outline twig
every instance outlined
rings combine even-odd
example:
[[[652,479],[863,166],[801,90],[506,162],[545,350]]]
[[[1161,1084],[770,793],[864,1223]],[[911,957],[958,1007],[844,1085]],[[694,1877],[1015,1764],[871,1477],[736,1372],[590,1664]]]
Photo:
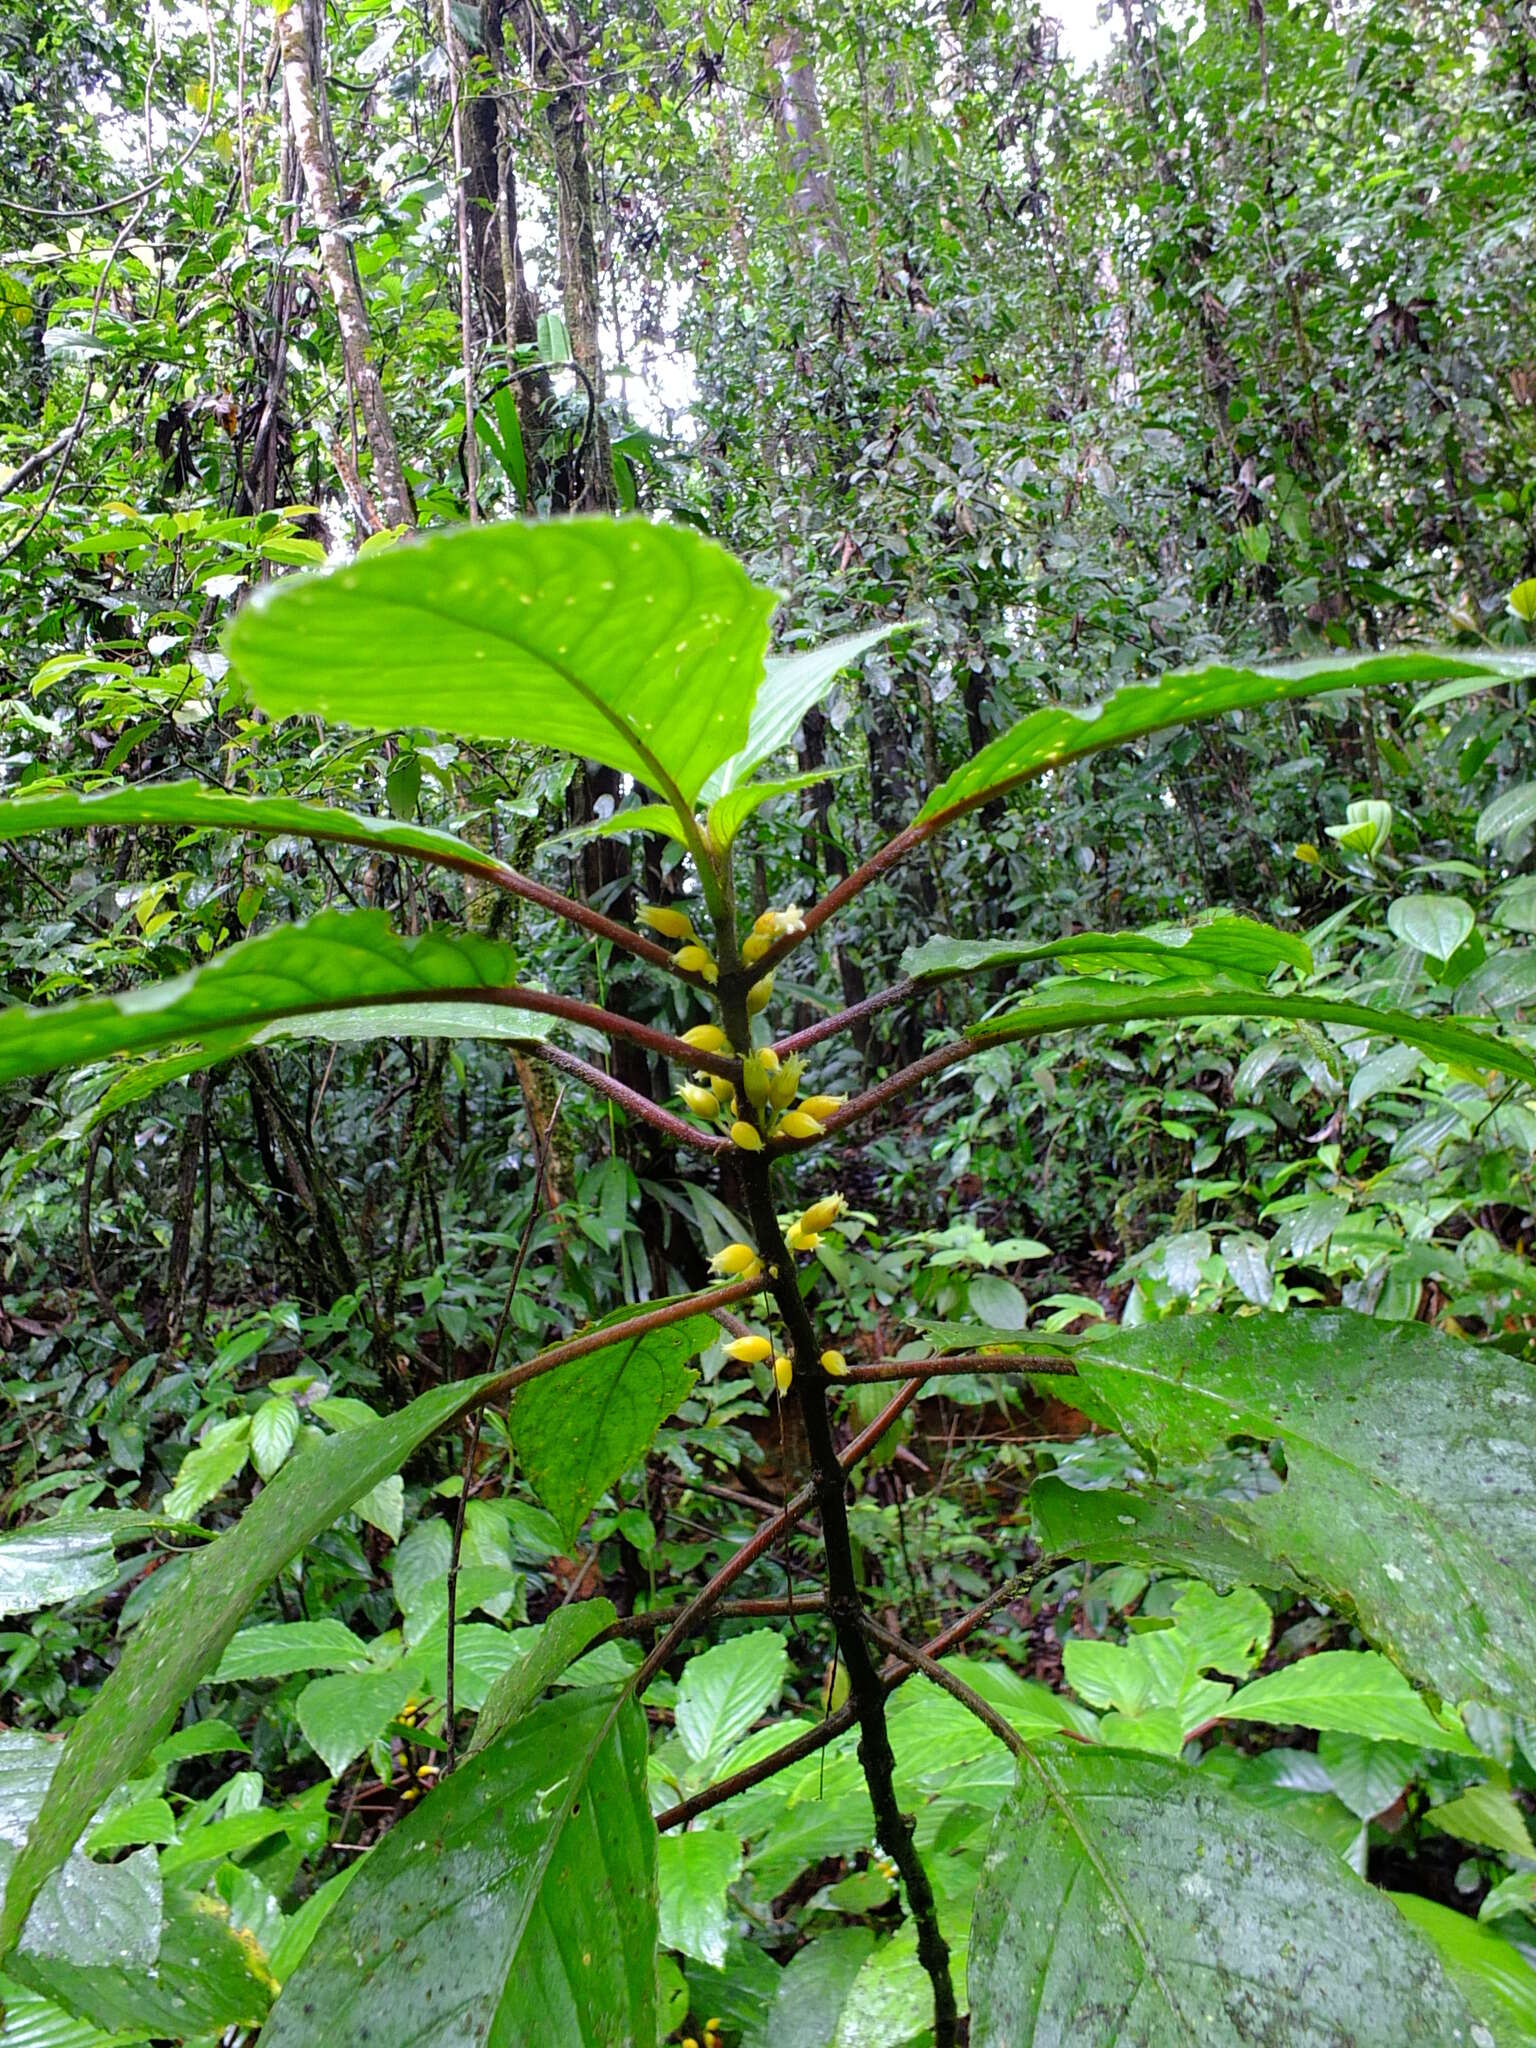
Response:
[[[721,1619],[766,1618],[823,1611],[826,1597],[818,1592],[791,1597],[775,1596],[724,1600],[715,1605],[714,1614]],[[668,1628],[686,1611],[683,1603],[620,1618],[591,1639],[588,1648],[595,1648],[611,1640],[630,1640]]]
[[[888,1358],[849,1368],[845,1378],[851,1383],[882,1383],[898,1381],[915,1376],[922,1378],[974,1374],[1032,1375],[1037,1374],[1076,1375],[1075,1362],[1060,1354],[1037,1355],[1014,1353],[962,1353],[922,1360]]]
[[[852,1028],[855,1024],[907,1000],[918,991],[920,984],[912,979],[904,979],[777,1042],[774,1049],[781,1059],[806,1050],[818,1043]]]
[[[1022,1754],[1026,1745],[1009,1723],[970,1686],[943,1668],[930,1653],[907,1643],[900,1637],[882,1627],[866,1614],[863,1621],[864,1632],[880,1647],[907,1664],[954,1697],[963,1705],[1016,1756]]]
[[[606,1096],[632,1115],[660,1130],[677,1142],[709,1155],[731,1150],[731,1141],[727,1137],[706,1134],[602,1070],[552,1044],[534,1041],[525,1046],[526,1054],[582,1081],[597,1092]]]

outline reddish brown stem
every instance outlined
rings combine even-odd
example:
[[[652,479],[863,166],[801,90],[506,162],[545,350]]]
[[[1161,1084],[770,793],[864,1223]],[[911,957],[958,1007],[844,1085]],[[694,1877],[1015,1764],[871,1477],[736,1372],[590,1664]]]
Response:
[[[706,1134],[602,1070],[555,1046],[545,1043],[527,1045],[527,1054],[577,1079],[617,1103],[629,1113],[665,1133],[676,1142],[710,1155],[729,1150],[731,1141],[723,1136]]]
[[[714,1611],[718,1619],[770,1618],[820,1612],[825,1608],[825,1596],[818,1591],[790,1596],[774,1596],[720,1601]],[[621,1618],[592,1638],[589,1648],[596,1648],[611,1640],[625,1640],[654,1633],[671,1626],[684,1611],[683,1605],[679,1604]]]
[[[777,1042],[774,1050],[782,1060],[851,1029],[856,1024],[910,998],[921,985],[909,977],[863,1000]]]
[[[824,1120],[822,1136],[803,1139],[773,1138],[766,1148],[773,1157],[803,1151],[824,1142],[826,1138],[848,1128],[938,1073],[984,1049],[979,1045],[966,1040],[938,1048],[856,1097]]]
[[[716,1305],[744,1299],[759,1291],[760,1282],[739,1281],[667,1302],[619,1322],[591,1328],[498,1375],[467,1404],[465,1409],[487,1405],[536,1377],[590,1353],[634,1338],[697,1314],[710,1313]]]
[[[879,1383],[977,1373],[1075,1375],[1077,1368],[1070,1358],[1056,1353],[1041,1355],[1010,1353],[958,1353],[939,1358],[920,1360],[885,1358],[863,1365],[850,1367],[844,1378],[852,1383]]]
[[[867,861],[847,875],[805,913],[802,924],[777,940],[753,967],[754,979],[765,975],[868,886],[903,859],[929,836],[933,827],[931,822],[922,826],[910,825],[887,842]]]

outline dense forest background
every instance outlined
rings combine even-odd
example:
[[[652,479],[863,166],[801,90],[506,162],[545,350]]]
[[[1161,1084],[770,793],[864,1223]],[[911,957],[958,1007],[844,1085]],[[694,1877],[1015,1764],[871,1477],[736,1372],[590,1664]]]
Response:
[[[1303,659],[1419,643],[1517,654],[1536,638],[1536,17],[1529,0],[1119,0],[1069,36],[1034,0],[859,0],[855,7],[629,0],[202,0],[198,7],[14,0],[0,20],[0,792],[195,781],[445,827],[625,924],[688,887],[685,851],[663,834],[593,831],[644,796],[613,767],[432,731],[430,685],[390,735],[259,714],[222,646],[227,622],[262,585],[456,523],[608,513],[696,528],[780,592],[775,653],[880,628],[788,738],[785,793],[759,814],[741,871],[748,916],[816,899],[910,821],[926,793],[1025,713],[1201,663]],[[0,1090],[0,1507],[9,1526],[98,1509],[129,1517],[83,1577],[0,1550],[0,1717],[28,1743],[74,1723],[184,1562],[158,1518],[223,1529],[319,1423],[337,1431],[631,1305],[701,1288],[744,1213],[734,1165],[679,1162],[646,1121],[495,1037],[396,1035],[252,1043],[222,1064],[116,1063]],[[1293,1020],[1209,1017],[988,1047],[839,1151],[833,1180],[850,1206],[819,1252],[834,1339],[857,1361],[909,1343],[907,1314],[1046,1338],[1209,1314],[1333,1306],[1530,1356],[1536,1102],[1431,1057]],[[1518,1042],[1536,989],[1536,784],[1526,682],[1315,697],[1158,735],[1002,797],[886,875],[779,973],[779,1029],[858,1011],[815,1084],[854,1095],[989,1011],[1011,977],[978,971],[915,1012],[875,1001],[930,934],[1041,943],[1236,911],[1307,939],[1300,990],[1429,1018],[1501,1017]],[[713,1349],[685,1403],[569,1538],[531,1487],[504,1418],[423,1452],[281,1574],[254,1620],[351,1635],[220,1667],[101,1851],[150,1844],[286,1974],[314,1936],[306,1912],[433,1785],[443,1761],[442,1678],[402,1685],[390,1642],[442,1641],[445,1573],[475,1573],[458,1706],[480,1707],[501,1668],[494,1640],[595,1596],[632,1618],[698,1586],[805,1474],[804,1433]],[[163,825],[11,839],[0,848],[0,1001],[34,1006],[184,973],[241,941],[332,908],[387,910],[407,934],[459,916],[558,987],[674,1034],[698,1018],[691,997],[537,907],[379,850]],[[928,1385],[856,1486],[850,1521],[863,1586],[920,1638],[1023,1571],[989,1625],[992,1666],[1084,1713],[1071,1647],[1166,1626],[1190,1582],[1155,1566],[1040,1561],[1025,1497],[1041,1473],[1100,1490],[1139,1481],[1146,1458],[1053,1393],[974,1375]],[[739,1838],[663,1865],[660,2038],[877,2046],[930,2040],[926,1990],[854,1779],[833,1763],[795,1811],[744,1808]],[[1288,1737],[1193,1719],[1224,1773],[1371,1876],[1501,1943],[1499,2040],[1536,2040],[1536,1737],[1517,1713],[1484,1706],[1467,1755],[1298,1720]],[[753,1728],[841,1702],[812,1541],[791,1531],[736,1592],[812,1603],[786,1629],[739,1617],[719,1633],[739,1716],[686,1741],[689,1664],[652,1691],[656,1809],[700,1791]],[[135,2007],[85,2020],[58,1985],[12,1988],[3,2044],[255,2037],[240,1996],[178,2032]],[[1271,1588],[1248,1667],[1267,1671],[1362,1640],[1327,1603]],[[986,1741],[963,1716],[908,1736],[934,1831]],[[674,1100],[664,1059],[626,1041],[595,1057],[641,1098]],[[1262,1486],[1247,1444],[1203,1468],[1209,1496]],[[632,1673],[640,1629],[590,1653]],[[938,1901],[963,1949],[970,1891]],[[954,1839],[973,1886],[983,1837]],[[855,1386],[852,1427],[884,1401]]]

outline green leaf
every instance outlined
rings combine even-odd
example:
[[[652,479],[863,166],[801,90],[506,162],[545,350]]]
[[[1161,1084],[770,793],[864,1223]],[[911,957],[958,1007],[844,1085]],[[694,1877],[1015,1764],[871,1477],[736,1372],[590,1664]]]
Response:
[[[690,529],[602,519],[568,519],[530,524],[499,524],[440,533],[332,571],[271,584],[242,609],[226,637],[227,651],[258,705],[272,715],[307,714],[379,731],[412,724],[473,739],[518,740],[596,759],[690,805],[712,771],[743,748],[760,686],[773,594],[754,585],[734,558]]]
[[[676,1707],[676,1727],[681,1740],[700,1777],[707,1777],[781,1694],[787,1670],[787,1652],[781,1636],[767,1629],[733,1637],[690,1659],[679,1682]]]
[[[795,1953],[779,1978],[774,2004],[751,2048],[825,2048],[835,2037],[837,2025],[856,1980],[874,1945],[873,1930],[856,1924],[827,1928]]]
[[[599,1597],[556,1609],[534,1633],[535,1638],[520,1662],[496,1678],[480,1710],[469,1751],[473,1755],[529,1710],[545,1689],[583,1652],[593,1637],[612,1624],[617,1614],[610,1600]]]
[[[1480,847],[1513,841],[1536,824],[1536,782],[1529,782],[1505,791],[1488,804],[1478,817],[1475,833],[1476,844]]]
[[[129,1777],[166,1731],[170,1718],[200,1678],[217,1663],[243,1615],[283,1568],[381,1478],[396,1470],[427,1437],[458,1420],[491,1381],[481,1377],[431,1391],[388,1419],[311,1444],[294,1456],[227,1533],[188,1559],[173,1593],[160,1601],[128,1642],[116,1665],[66,1739],[52,1783],[7,1884],[0,1924],[0,1959],[8,1953],[42,1884],[62,1861],[108,1793]]]
[[[1299,1660],[1240,1689],[1222,1710],[1222,1718],[1337,1731],[1378,1741],[1391,1740],[1469,1755],[1478,1753],[1462,1733],[1445,1730],[1386,1657],[1374,1652],[1327,1651]]]
[[[725,1963],[728,1944],[729,1912],[726,1889],[740,1876],[743,1865],[741,1842],[716,1827],[661,1836],[657,1845],[659,1895],[660,1939],[663,1946],[717,1969]]]
[[[685,1363],[714,1341],[719,1329],[709,1316],[695,1316],[592,1353],[553,1373],[534,1379],[518,1392],[509,1417],[512,1437],[524,1475],[560,1527],[563,1540],[572,1547],[589,1512],[611,1484],[642,1459],[662,1421],[678,1407],[697,1377]],[[634,1314],[622,1310],[617,1320]]]
[[[1288,2044],[1348,2042],[1352,2048],[1437,2048],[1471,2039],[1471,2016],[1429,1947],[1407,1929],[1389,1902],[1358,1879],[1334,1853],[1177,1761],[1054,1744],[1021,1760],[1020,1783],[998,1816],[975,1904],[969,1968],[973,2048],[1038,2048],[1068,2042],[1094,2048],[1250,2048],[1258,2040]]]
[[[1285,1483],[1259,1498],[1221,1502],[1221,1521],[1345,1612],[1405,1670],[1450,1700],[1480,1698],[1529,1714],[1536,1691],[1536,1598],[1528,1575],[1509,1567],[1528,1547],[1528,1502],[1536,1493],[1536,1439],[1507,1423],[1531,1404],[1529,1368],[1497,1349],[1462,1343],[1418,1324],[1390,1324],[1342,1311],[1303,1311],[1280,1316],[1192,1317],[1094,1334],[1074,1351],[1073,1404],[1162,1462],[1199,1464],[1235,1438],[1274,1444],[1283,1460]]]
[[[1044,960],[1058,960],[1072,973],[1137,972],[1158,979],[1209,981],[1213,975],[1234,980],[1261,982],[1278,967],[1289,966],[1310,974],[1313,958],[1304,941],[1250,919],[1220,912],[1187,924],[1154,926],[1138,932],[1079,933],[1037,946],[931,937],[902,955],[901,973],[926,984]]]
[[[1486,2039],[1507,2048],[1527,2048],[1536,2042],[1536,1972],[1515,1945],[1466,1915],[1417,1895],[1393,1892],[1387,1894],[1402,1915],[1437,1948],[1444,1970],[1483,2022]]]
[[[119,996],[94,997],[46,1008],[0,1011],[0,1082],[132,1051],[147,1051],[194,1040],[227,1056],[261,1027],[314,1018],[319,1012],[368,1011],[360,1027],[368,1035],[389,1035],[392,1029],[418,1030],[414,1002],[454,992],[472,1009],[515,979],[516,965],[509,949],[470,933],[430,930],[413,940],[394,933],[385,912],[325,912],[303,924],[280,928],[232,947],[199,970]],[[523,1039],[546,1037],[550,1020],[525,1011],[502,1009]]]
[[[0,2009],[5,2014],[0,2029],[0,2048],[129,2048],[148,2039],[145,2033],[106,2032],[67,2013],[63,2007],[0,1974]]]
[[[69,790],[28,793],[0,801],[0,843],[42,832],[122,826],[163,826],[180,829],[210,828],[265,837],[279,835],[360,846],[384,853],[415,856],[492,881],[507,870],[495,857],[450,833],[282,796],[250,795],[211,788],[195,781],[107,789],[87,794]]]
[[[621,1697],[586,1693],[547,1703],[467,1761],[379,1842],[288,1982],[263,2030],[262,2048],[314,2048],[318,2042],[358,2042],[370,2021],[387,2021],[387,2038],[422,2048],[457,2048],[471,2040],[496,2042],[498,2048],[603,2048],[656,2041],[655,1831],[645,1797],[645,1725],[639,1707]]]
[[[116,1556],[111,1532],[90,1521],[68,1526],[40,1524],[0,1540],[0,1617],[25,1614],[96,1591],[113,1583],[116,1576]]]
[[[269,1480],[280,1467],[298,1436],[300,1417],[296,1404],[287,1396],[277,1396],[264,1400],[251,1417],[251,1461],[262,1480]]]
[[[1486,1782],[1471,1787],[1441,1805],[1429,1809],[1423,1817],[1428,1824],[1453,1837],[1529,1861],[1536,1860],[1536,1851],[1521,1808],[1506,1787]]]
[[[855,634],[842,636],[791,656],[767,659],[761,688],[754,704],[745,741],[739,752],[713,769],[699,792],[705,801],[717,799],[744,784],[754,768],[789,746],[806,713],[821,701],[837,674],[897,630],[896,622]],[[825,770],[808,779],[825,780]]]
[[[1534,664],[1516,656],[1470,655],[1411,650],[1397,653],[1331,657],[1251,669],[1217,663],[1163,674],[1155,683],[1126,686],[1098,704],[1082,708],[1051,706],[1036,710],[986,747],[928,798],[915,822],[934,826],[1036,777],[1088,754],[1172,726],[1332,690],[1483,676],[1496,679],[1529,673]]]
[[[733,788],[710,804],[707,816],[708,835],[715,846],[722,849],[729,847],[745,821],[766,803],[782,795],[791,794],[827,781],[842,770],[824,768],[811,772],[771,781],[744,783]]]
[[[1470,906],[1460,897],[1434,894],[1418,894],[1395,899],[1388,908],[1388,924],[1394,936],[1436,961],[1447,962],[1475,928],[1475,916]]]
[[[418,1687],[414,1669],[397,1667],[340,1674],[312,1680],[299,1695],[295,1711],[303,1734],[334,1778],[384,1732]]]
[[[213,1424],[201,1441],[183,1459],[174,1485],[164,1498],[163,1507],[170,1517],[191,1521],[220,1491],[242,1472],[249,1458],[252,1417],[244,1415]]]
[[[369,1648],[349,1627],[332,1617],[310,1622],[263,1624],[233,1635],[213,1676],[214,1683],[233,1683],[266,1678],[283,1678],[302,1671],[337,1670],[368,1662]]]
[[[1055,982],[1033,993],[1003,1013],[971,1028],[969,1035],[980,1042],[1173,1018],[1295,1018],[1412,1044],[1455,1067],[1475,1074],[1494,1069],[1536,1086],[1536,1061],[1506,1036],[1475,1027],[1465,1018],[1455,1023],[1306,995],[1279,995],[1259,990],[1224,990],[1193,987],[1141,987],[1088,978],[1076,983]]]

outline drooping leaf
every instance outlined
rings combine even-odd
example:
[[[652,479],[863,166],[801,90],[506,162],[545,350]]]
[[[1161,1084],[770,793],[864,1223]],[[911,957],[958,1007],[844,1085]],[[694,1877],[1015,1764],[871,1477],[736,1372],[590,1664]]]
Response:
[[[787,1670],[787,1651],[782,1638],[772,1630],[763,1629],[726,1640],[690,1659],[679,1683],[676,1713],[677,1730],[688,1754],[703,1775],[708,1775],[779,1696]]]
[[[355,1009],[368,1035],[400,1029],[416,1003],[452,993],[516,1023],[517,1036],[534,1041],[548,1035],[549,1018],[496,1005],[497,993],[515,980],[516,964],[508,948],[470,933],[430,930],[413,940],[396,935],[385,912],[324,912],[306,923],[278,929],[238,944],[199,970],[118,996],[90,997],[57,1006],[0,1011],[0,1081],[192,1040],[230,1053],[264,1027]],[[378,1006],[400,1006],[381,1018]]]
[[[824,2048],[833,2038],[855,1980],[874,1946],[873,1930],[861,1925],[834,1926],[818,1934],[793,1956],[779,1979],[773,2007],[749,2042],[749,2048]]]
[[[530,1709],[542,1692],[583,1652],[593,1637],[612,1624],[617,1614],[610,1600],[599,1597],[556,1609],[536,1631],[536,1639],[519,1662],[496,1679],[479,1712],[469,1754],[479,1750]]]
[[[7,1883],[0,1925],[0,1959],[8,1953],[43,1882],[57,1869],[107,1794],[129,1777],[164,1733],[170,1717],[202,1675],[217,1663],[241,1618],[281,1569],[382,1477],[396,1470],[428,1436],[458,1420],[490,1381],[478,1377],[422,1395],[397,1414],[353,1431],[316,1441],[291,1458],[230,1531],[187,1560],[173,1595],[161,1599],[128,1642],[117,1664],[68,1735],[55,1775]]]
[[[1029,1497],[1032,1530],[1044,1556],[1081,1558],[1093,1563],[1180,1566],[1223,1591],[1242,1584],[1295,1588],[1297,1583],[1283,1563],[1258,1550],[1222,1519],[1220,1504],[1150,1491],[1086,1490],[1073,1487],[1052,1474],[1034,1482]]]
[[[662,1835],[657,1845],[661,1945],[717,1969],[725,1963],[728,1945],[729,1913],[727,1889],[742,1874],[743,1858],[740,1840],[716,1827]]]
[[[588,2048],[656,2040],[656,1834],[645,1797],[645,1727],[639,1708],[619,1695],[583,1693],[545,1704],[472,1757],[384,1837],[328,1918],[276,2003],[263,2031],[263,2048],[303,2048],[360,2040],[367,2018],[388,2015],[388,2036],[424,2048],[457,2048],[470,2041],[494,2041],[498,2048],[545,2048],[552,2041]]]
[[[0,2009],[5,2014],[0,2026],[0,2048],[131,2048],[150,2039],[146,2032],[106,2032],[66,2012],[63,2007],[24,1986],[0,1975]]]
[[[1510,1037],[1462,1018],[1454,1022],[1308,995],[1280,995],[1268,991],[1179,986],[1145,987],[1086,977],[1079,982],[1052,982],[997,1016],[973,1027],[969,1035],[979,1043],[1097,1027],[1111,1027],[1160,1019],[1212,1017],[1301,1019],[1411,1044],[1453,1066],[1475,1074],[1495,1070],[1536,1086],[1536,1061]]]
[[[1504,1420],[1529,1411],[1536,1394],[1531,1368],[1497,1349],[1469,1345],[1417,1324],[1388,1324],[1344,1311],[1300,1311],[1281,1316],[1190,1317],[1097,1333],[1076,1349],[1071,1399],[1093,1419],[1119,1430],[1154,1459],[1196,1464],[1235,1438],[1275,1444],[1284,1462],[1284,1484],[1259,1498],[1220,1502],[1220,1520],[1237,1535],[1349,1613],[1398,1666],[1451,1701],[1479,1698],[1529,1714],[1536,1694],[1536,1592],[1513,1561],[1529,1554],[1536,1483],[1536,1441]]]
[[[1522,1809],[1507,1787],[1487,1781],[1470,1787],[1424,1814],[1427,1822],[1447,1835],[1529,1861],[1536,1859],[1536,1849]]]
[[[161,1533],[180,1542],[204,1540],[206,1532],[166,1514],[129,1510],[97,1509],[80,1512],[67,1512],[26,1526],[0,1539],[0,1617],[23,1614],[89,1593],[111,1583],[116,1574],[115,1549]]]
[[[1474,1756],[1476,1748],[1461,1732],[1443,1727],[1388,1660],[1376,1652],[1325,1651],[1290,1664],[1240,1689],[1222,1709],[1223,1718],[1332,1730],[1380,1741],[1393,1740]]]
[[[1092,974],[1120,971],[1138,972],[1160,980],[1209,980],[1213,974],[1232,981],[1261,982],[1279,966],[1311,972],[1311,951],[1300,939],[1244,917],[1217,912],[1186,925],[1162,925],[1135,932],[1073,934],[1056,941],[1034,945],[932,938],[906,951],[901,962],[902,973],[926,984],[1001,968],[1047,960],[1059,960],[1068,971]]]
[[[762,685],[757,695],[744,744],[737,753],[717,766],[706,780],[699,794],[709,803],[744,784],[754,768],[789,746],[806,713],[818,704],[838,674],[898,628],[892,623],[859,633],[842,636],[790,656],[767,659]]]
[[[926,799],[916,823],[933,827],[1028,780],[1091,753],[1172,726],[1334,690],[1481,676],[1496,678],[1528,674],[1536,664],[1516,656],[1409,650],[1396,653],[1328,657],[1253,669],[1218,663],[1163,674],[1155,683],[1126,686],[1098,704],[1081,708],[1051,706],[1036,710],[984,748]]]
[[[588,1513],[611,1484],[641,1459],[663,1420],[677,1408],[696,1378],[686,1363],[713,1341],[719,1330],[709,1316],[695,1316],[590,1354],[557,1371],[532,1380],[518,1392],[511,1410],[511,1433],[524,1474],[559,1525],[567,1546],[573,1546]]]
[[[252,795],[212,788],[198,782],[178,782],[83,793],[67,790],[27,793],[0,801],[0,843],[42,832],[140,826],[220,830],[260,836],[292,836],[323,842],[357,845],[384,853],[414,856],[490,880],[506,870],[495,857],[448,832],[283,796]]]
[[[692,530],[631,520],[569,519],[531,524],[496,524],[438,534],[322,574],[272,584],[241,611],[227,637],[227,651],[260,707],[273,715],[308,714],[379,731],[415,725],[470,738],[520,740],[599,760],[690,804],[711,772],[743,747],[760,686],[773,594],[752,584],[737,561]]]
[[[1475,916],[1470,906],[1460,897],[1437,894],[1414,894],[1395,899],[1388,907],[1388,924],[1395,937],[1438,962],[1447,962],[1475,928]]]
[[[1055,1744],[1022,1759],[1019,1786],[999,1814],[976,1900],[970,1950],[971,2039],[976,2048],[1039,2048],[1068,2041],[1076,2048],[1246,2048],[1263,2039],[1295,2048],[1434,2048],[1471,2039],[1471,2015],[1430,1948],[1406,1927],[1388,1900],[1359,1880],[1333,1852],[1179,1762]]]

